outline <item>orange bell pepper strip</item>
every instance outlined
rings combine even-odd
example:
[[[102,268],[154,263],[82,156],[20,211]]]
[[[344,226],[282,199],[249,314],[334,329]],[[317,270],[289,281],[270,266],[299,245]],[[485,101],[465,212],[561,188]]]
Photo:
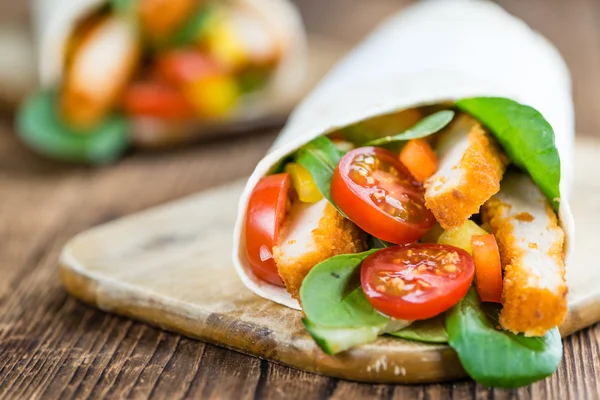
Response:
[[[496,240],[493,234],[487,234],[485,235],[474,235],[471,240],[473,256],[475,267],[476,289],[482,301],[501,303],[501,298],[503,286],[500,254]]]
[[[416,180],[423,182],[437,171],[438,167],[438,160],[433,150],[427,141],[423,139],[412,139],[401,150],[399,158],[402,163],[407,167]]]

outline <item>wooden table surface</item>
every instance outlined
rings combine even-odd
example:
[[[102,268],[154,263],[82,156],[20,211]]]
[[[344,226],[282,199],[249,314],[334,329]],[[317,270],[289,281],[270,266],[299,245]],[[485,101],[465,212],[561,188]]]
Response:
[[[443,399],[447,398],[524,399],[551,398],[568,399],[600,398],[600,326],[591,327],[566,339],[564,358],[556,374],[546,380],[518,390],[489,390],[470,381],[422,386],[396,386],[357,384],[305,373],[166,332],[90,308],[69,297],[62,288],[57,271],[57,257],[62,246],[73,235],[92,226],[249,174],[276,135],[275,129],[232,141],[218,140],[169,153],[133,153],[114,166],[98,169],[70,166],[42,159],[28,152],[14,139],[10,118],[0,119],[0,398],[53,398],[60,399],[92,397],[131,398],[330,398],[396,398]],[[600,5],[597,0],[501,0],[501,4],[555,41],[573,72],[578,132],[600,133]],[[409,1],[373,1],[349,0],[298,0],[311,33],[354,43],[392,10]],[[0,14],[22,17],[25,13],[16,1],[4,0],[0,4]]]

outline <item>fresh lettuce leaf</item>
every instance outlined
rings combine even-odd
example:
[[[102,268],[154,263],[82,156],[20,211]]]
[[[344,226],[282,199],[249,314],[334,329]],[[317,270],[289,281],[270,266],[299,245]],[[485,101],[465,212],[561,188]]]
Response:
[[[524,386],[553,374],[557,369],[562,357],[562,342],[557,328],[552,329],[542,337],[527,337],[497,329],[498,307],[490,304],[482,304],[475,290],[471,288],[465,297],[447,313],[445,324],[450,346],[456,351],[463,367],[474,380],[487,386],[496,387],[507,387],[511,388]]]
[[[42,91],[29,98],[21,107],[17,116],[17,126],[19,135],[25,143],[38,152],[47,156],[67,161],[97,164],[105,164],[115,160],[128,148],[128,123],[124,117],[114,113],[109,115],[97,126],[92,129],[84,131],[78,131],[67,125],[58,114],[56,101],[57,97],[55,91]]]
[[[139,0],[110,0],[109,5],[113,12],[120,15],[130,18],[135,17],[139,4]]]
[[[374,341],[383,332],[391,319],[379,313],[370,305],[363,292],[360,282],[359,273],[360,267],[364,259],[378,250],[370,250],[362,253],[338,255],[322,262],[313,268],[305,278],[300,289],[300,297],[305,317],[303,322],[308,332],[323,351],[328,354],[334,354],[348,349],[354,346]]]
[[[306,318],[314,324],[325,327],[346,327],[385,326],[390,319],[377,312],[370,304],[362,291],[358,272],[363,260],[378,250],[370,250],[365,252],[353,254],[344,254],[332,257],[318,264],[308,273],[303,282],[300,291],[300,298]]]
[[[423,119],[407,130],[399,134],[373,140],[367,143],[366,146],[382,146],[393,142],[406,141],[413,139],[424,138],[438,132],[449,124],[452,120],[455,114],[453,110],[442,110],[428,116]]]
[[[345,215],[332,200],[330,187],[333,174],[337,166],[343,155],[341,151],[337,149],[333,142],[325,136],[320,136],[305,145],[296,152],[296,162],[308,170],[319,190],[322,194],[331,204],[337,208],[341,215]]]
[[[369,249],[381,249],[386,248],[392,246],[396,245],[395,244],[388,242],[371,235],[369,235],[367,239],[367,242]]]
[[[555,210],[558,210],[560,195],[560,159],[555,143],[554,131],[551,126],[538,111],[533,108],[505,98],[485,97],[478,97],[459,100],[456,105],[460,109],[482,122],[492,133],[515,165],[527,171],[548,199],[553,205]]]
[[[165,40],[158,45],[159,48],[178,48],[187,46],[193,44],[202,34],[208,27],[211,15],[213,15],[213,8],[204,4],[200,4],[197,8],[185,22],[172,34]]]

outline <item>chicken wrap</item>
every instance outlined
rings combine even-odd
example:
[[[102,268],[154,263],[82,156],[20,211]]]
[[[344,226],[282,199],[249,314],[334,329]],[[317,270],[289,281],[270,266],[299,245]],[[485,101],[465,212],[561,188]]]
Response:
[[[448,343],[457,353],[465,370],[477,381],[490,386],[519,387],[554,373],[563,354],[558,327],[567,313],[567,285],[564,277],[574,239],[573,221],[568,201],[573,139],[573,111],[568,70],[553,45],[492,2],[457,0],[422,2],[389,19],[350,54],[300,104],[267,155],[258,164],[241,196],[234,236],[233,262],[244,284],[257,295],[303,312],[304,326],[324,352],[332,355],[371,341],[384,334],[427,343]]]
[[[19,131],[26,143],[42,153],[62,159],[95,163],[109,162],[119,156],[129,144],[147,147],[162,147],[245,126],[273,115],[282,115],[291,108],[299,93],[305,68],[305,38],[300,18],[295,8],[286,0],[39,0],[34,3],[34,22],[38,47],[38,69],[42,88],[24,104],[19,115]]]

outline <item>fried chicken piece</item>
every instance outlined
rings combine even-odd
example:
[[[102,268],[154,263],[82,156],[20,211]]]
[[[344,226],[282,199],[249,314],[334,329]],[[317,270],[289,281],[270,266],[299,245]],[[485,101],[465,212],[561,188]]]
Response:
[[[476,120],[465,114],[458,116],[446,130],[442,132],[436,150],[439,161],[439,167],[436,173],[425,182],[425,197],[426,205],[432,212],[442,227],[446,229],[454,229],[460,226],[474,214],[478,213],[481,206],[486,201],[500,189],[500,182],[509,160],[504,154],[492,136],[484,130]]]
[[[503,328],[514,333],[523,333],[527,336],[540,336],[563,321],[567,311],[567,286],[565,280],[564,247],[565,236],[563,230],[558,225],[557,217],[550,204],[541,191],[528,175],[517,172],[511,172],[503,179],[500,192],[482,206],[482,215],[484,222],[488,223],[498,243],[504,272],[502,300],[503,308],[500,315],[500,323]]]
[[[315,203],[303,203],[298,200],[294,202],[281,231],[279,244],[273,248],[273,254],[279,273],[288,291],[294,298],[299,299],[299,292],[303,279],[315,265],[335,255],[360,252],[366,250],[366,235],[354,224],[342,216],[325,198]]]
[[[77,128],[84,129],[93,127],[110,111],[135,69],[140,53],[138,37],[132,22],[127,19],[113,16],[102,19],[80,39],[69,58],[60,98],[61,114],[69,124]]]
[[[185,22],[190,16],[198,5],[198,0],[141,0],[139,3],[139,18],[145,33],[154,39],[162,39],[171,34]]]

